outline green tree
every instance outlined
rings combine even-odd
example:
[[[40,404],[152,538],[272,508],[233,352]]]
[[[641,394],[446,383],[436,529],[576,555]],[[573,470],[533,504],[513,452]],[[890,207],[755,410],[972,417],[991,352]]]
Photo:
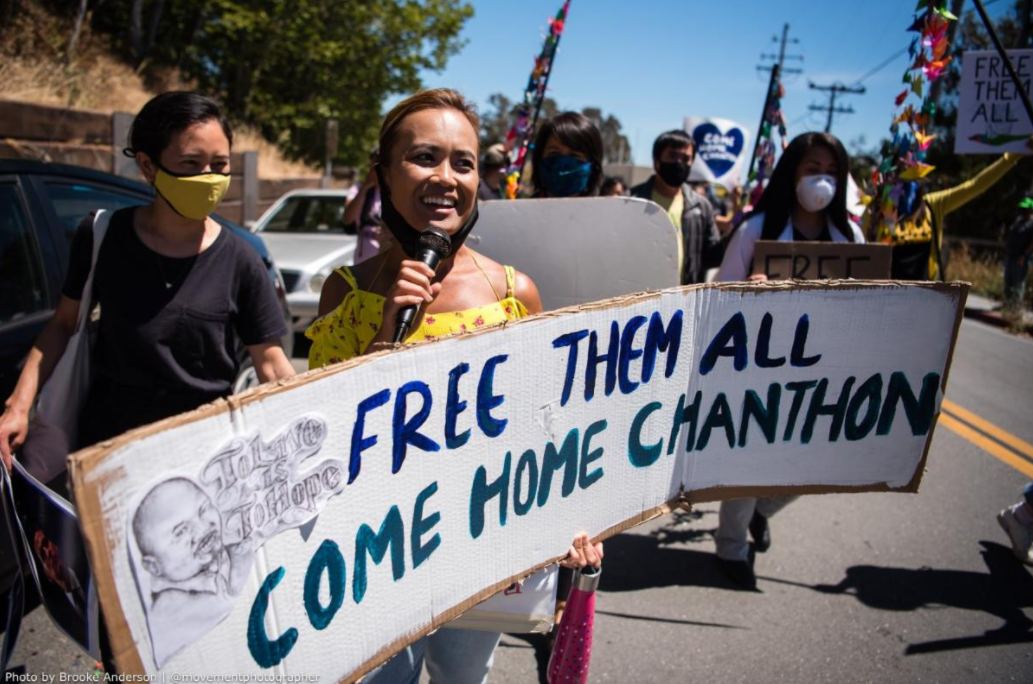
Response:
[[[611,114],[604,117],[601,109],[597,107],[584,107],[581,113],[594,122],[599,129],[602,137],[604,150],[604,163],[623,164],[630,163],[632,158],[629,140],[621,133],[622,125],[618,119]]]
[[[488,101],[491,110],[482,113],[481,118],[480,144],[482,149],[496,143],[504,141],[506,135],[516,120],[520,105],[512,100],[502,93],[496,93],[489,96]],[[558,114],[561,110],[552,98],[544,97],[538,122],[541,122]]]
[[[463,44],[458,34],[474,10],[463,0],[384,0],[372,4],[363,0],[180,0],[171,4],[156,0],[110,0],[103,12],[94,13],[95,20],[113,36],[128,60],[156,71],[169,66],[176,67],[200,89],[221,99],[234,119],[255,125],[269,139],[279,144],[291,156],[317,162],[325,158],[324,121],[336,118],[340,123],[340,141],[335,159],[344,164],[363,164],[375,140],[385,98],[392,94],[409,93],[421,87],[421,70],[440,71]],[[157,18],[141,41],[142,17]]]
[[[505,137],[513,122],[513,102],[502,93],[496,93],[489,96],[488,100],[491,110],[481,113],[480,145],[482,150],[493,144],[504,141]]]
[[[881,157],[879,144],[869,146],[866,136],[862,134],[847,142],[850,158],[850,172],[859,186],[863,188],[870,183],[870,179],[874,170],[878,165]]]
[[[519,105],[500,92],[488,97],[490,109],[481,115],[481,149],[503,140],[516,119]],[[599,129],[604,143],[604,163],[629,163],[632,157],[629,141],[621,132],[622,126],[619,120],[611,114],[605,116],[599,107],[584,107],[581,113],[591,120]],[[563,111],[553,99],[546,97],[543,101],[539,122],[555,116]]]

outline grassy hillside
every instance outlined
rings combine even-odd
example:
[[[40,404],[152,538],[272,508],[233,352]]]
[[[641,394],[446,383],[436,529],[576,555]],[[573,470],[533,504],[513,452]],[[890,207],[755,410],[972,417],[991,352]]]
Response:
[[[39,3],[21,2],[18,12],[0,32],[0,99],[4,99],[63,107],[81,108],[109,113],[116,111],[136,112],[154,95],[169,89],[190,89],[191,83],[183,81],[175,70],[165,70],[146,79],[106,50],[101,39],[91,34],[88,21],[84,22],[76,53],[72,55],[65,52],[74,28],[73,21],[56,16]],[[264,178],[317,177],[321,170],[285,158],[277,147],[264,139],[255,131],[239,126],[234,129],[236,151],[255,150],[259,151],[259,174]]]

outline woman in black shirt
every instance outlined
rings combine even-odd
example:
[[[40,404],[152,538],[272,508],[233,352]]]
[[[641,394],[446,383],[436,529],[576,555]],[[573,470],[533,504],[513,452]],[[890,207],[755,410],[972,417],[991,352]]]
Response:
[[[79,446],[85,446],[142,425],[181,413],[230,394],[238,368],[235,351],[238,339],[245,345],[262,382],[293,375],[293,368],[278,342],[287,331],[266,269],[255,249],[210,217],[229,185],[231,131],[216,102],[193,92],[168,92],[149,101],[134,120],[126,153],[134,156],[145,179],[156,188],[155,200],[146,206],[123,209],[112,214],[95,267],[91,306],[99,303],[102,312],[93,362],[97,372],[80,421]],[[69,270],[59,305],[31,351],[0,422],[0,452],[8,468],[12,452],[26,440],[30,406],[66,348],[75,327],[92,258],[93,216],[85,219],[73,239]]]

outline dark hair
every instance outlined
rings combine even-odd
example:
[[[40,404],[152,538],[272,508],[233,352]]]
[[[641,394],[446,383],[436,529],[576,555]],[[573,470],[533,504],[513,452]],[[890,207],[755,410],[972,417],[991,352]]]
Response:
[[[688,146],[694,150],[695,146],[694,139],[683,130],[679,129],[674,129],[661,134],[654,142],[652,151],[652,155],[654,162],[659,160],[664,150],[671,147],[675,147],[679,148]]]
[[[820,132],[810,132],[798,136],[791,141],[774,168],[767,186],[748,217],[764,213],[764,222],[761,240],[776,240],[786,227],[796,203],[796,171],[807,152],[814,146],[821,145],[831,152],[836,161],[837,167],[835,194],[829,206],[824,210],[835,226],[849,242],[854,242],[854,234],[849,222],[846,206],[847,180],[849,169],[849,157],[842,143],[833,135]]]
[[[469,122],[475,133],[479,131],[480,121],[475,108],[463,95],[452,89],[442,88],[419,91],[398,103],[385,117],[380,130],[378,150],[375,160],[385,168],[389,166],[391,153],[398,136],[398,128],[405,118],[420,111],[432,109],[453,109],[462,114]]]
[[[156,96],[146,103],[134,119],[129,132],[129,146],[122,151],[128,156],[133,156],[142,151],[155,163],[160,163],[160,157],[173,135],[193,125],[213,120],[218,121],[232,148],[233,137],[229,122],[223,115],[217,102],[213,99],[195,92],[185,91],[169,91]]]
[[[621,176],[613,176],[611,177],[606,177],[603,181],[600,187],[599,194],[603,195],[610,191],[618,184],[627,189],[627,185]]]
[[[586,188],[579,196],[598,196],[602,177],[603,144],[601,135],[595,124],[585,116],[576,112],[564,112],[546,121],[538,131],[532,152],[532,184],[536,197],[546,194],[539,170],[545,147],[550,138],[554,135],[566,146],[585,155],[592,166],[591,174]]]

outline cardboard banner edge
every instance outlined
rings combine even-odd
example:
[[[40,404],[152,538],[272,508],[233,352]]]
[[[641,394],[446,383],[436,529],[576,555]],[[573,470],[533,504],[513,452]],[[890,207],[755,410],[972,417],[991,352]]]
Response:
[[[103,609],[115,659],[120,671],[130,674],[145,674],[143,660],[121,608],[112,567],[109,561],[108,535],[101,515],[100,492],[107,478],[95,479],[96,471],[107,456],[134,441],[191,423],[237,410],[251,403],[394,353],[402,353],[424,347],[424,344],[381,351],[332,366],[314,370],[225,399],[221,399],[189,412],[127,432],[113,439],[73,453],[68,457],[68,468],[76,505],[81,512],[85,542],[97,583],[98,598]],[[791,290],[870,290],[905,286],[931,290],[943,294],[957,294],[954,328],[942,381],[944,393],[970,284],[966,282],[828,280],[824,281],[773,281],[757,283],[712,283],[638,293],[548,312],[466,335],[423,343],[428,344],[462,341],[476,335],[493,333],[511,325],[529,324],[548,318],[586,311],[627,306],[671,292],[705,289],[758,293]],[[603,531],[595,539],[601,541],[680,508],[695,504],[749,496],[875,492],[918,492],[938,418],[938,412],[927,436],[923,454],[909,484],[894,488],[885,483],[858,485],[803,485],[768,487],[716,487],[684,492],[677,498],[634,516]],[[398,638],[341,680],[342,684],[355,681],[419,638],[441,627],[478,603],[520,579],[560,559],[553,558],[483,589],[435,617],[424,629]]]
[[[135,675],[145,675],[143,662],[123,612],[110,560],[111,555],[99,498],[101,488],[88,479],[104,454],[95,455],[91,452],[90,458],[78,459],[69,458],[68,470],[90,566],[94,576],[98,601],[101,608],[100,629],[107,628],[112,655],[120,672]]]
[[[105,456],[132,442],[194,422],[228,413],[269,397],[376,360],[390,354],[407,353],[430,345],[460,342],[516,326],[532,324],[552,318],[601,309],[626,307],[671,293],[713,289],[722,291],[760,293],[771,291],[800,290],[870,290],[898,287],[915,287],[947,294],[957,291],[961,292],[960,301],[962,306],[971,285],[964,281],[919,281],[842,279],[838,280],[787,280],[756,282],[707,283],[632,294],[541,313],[483,330],[384,350],[354,358],[334,365],[307,371],[291,377],[262,385],[240,394],[206,404],[191,411],[131,430],[114,438],[72,453],[68,458],[70,476],[73,462],[82,462],[85,467],[74,470],[84,477]],[[955,341],[960,320],[955,320]]]

